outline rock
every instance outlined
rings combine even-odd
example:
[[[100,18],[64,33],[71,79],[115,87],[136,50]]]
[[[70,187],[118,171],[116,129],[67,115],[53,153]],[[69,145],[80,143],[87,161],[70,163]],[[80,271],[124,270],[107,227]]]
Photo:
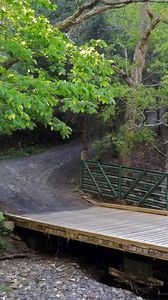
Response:
[[[21,259],[5,261],[1,264],[0,282],[5,282],[5,284],[12,288],[12,290],[6,291],[3,299],[0,292],[0,299],[9,300],[54,300],[58,299],[63,300],[90,300],[94,299],[101,300],[143,300],[143,299],[128,291],[105,285],[88,276],[87,269],[82,270],[82,267],[72,263],[71,258],[66,259],[62,258],[58,260],[57,259],[43,259],[39,260]]]
[[[15,226],[14,222],[10,221],[3,221],[3,226],[6,230],[13,231]]]

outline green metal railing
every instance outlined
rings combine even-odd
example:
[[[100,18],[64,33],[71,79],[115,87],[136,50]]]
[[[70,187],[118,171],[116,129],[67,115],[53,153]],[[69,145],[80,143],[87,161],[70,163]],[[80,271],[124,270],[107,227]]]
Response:
[[[96,161],[91,161],[87,160],[81,162],[81,189],[86,192],[99,195],[106,198],[122,200],[124,204],[125,203],[145,207],[168,210],[168,173],[163,172],[146,170],[137,168],[131,168],[126,166],[111,164],[100,163]]]

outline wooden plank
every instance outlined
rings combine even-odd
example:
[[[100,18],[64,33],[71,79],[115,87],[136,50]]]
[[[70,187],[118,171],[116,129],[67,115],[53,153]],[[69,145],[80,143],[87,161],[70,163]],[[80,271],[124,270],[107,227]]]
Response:
[[[168,211],[166,210],[153,209],[141,207],[132,206],[130,205],[114,204],[102,202],[98,202],[91,200],[88,201],[95,206],[110,208],[115,209],[125,210],[137,212],[141,212],[146,213],[159,215],[168,216]]]

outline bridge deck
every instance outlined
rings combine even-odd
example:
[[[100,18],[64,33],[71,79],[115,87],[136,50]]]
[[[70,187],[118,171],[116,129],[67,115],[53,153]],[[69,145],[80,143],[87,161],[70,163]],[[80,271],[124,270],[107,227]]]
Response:
[[[168,216],[139,212],[101,207],[89,207],[91,208],[81,210],[56,212],[51,213],[24,215],[20,216],[8,214],[6,215],[9,219],[14,220],[15,224],[21,227],[35,230],[46,233],[84,242],[98,245],[133,253],[160,259],[168,260]]]

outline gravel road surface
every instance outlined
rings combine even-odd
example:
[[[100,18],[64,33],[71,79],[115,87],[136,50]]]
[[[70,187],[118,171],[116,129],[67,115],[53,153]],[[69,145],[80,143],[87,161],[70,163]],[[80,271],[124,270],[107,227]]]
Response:
[[[41,212],[65,210],[80,209],[88,207],[88,203],[82,199],[79,193],[75,192],[76,186],[79,182],[75,179],[79,177],[80,167],[80,157],[81,147],[78,142],[70,142],[72,143],[60,145],[53,149],[44,152],[40,154],[18,159],[2,161],[0,161],[0,210],[22,213],[37,213]]]

